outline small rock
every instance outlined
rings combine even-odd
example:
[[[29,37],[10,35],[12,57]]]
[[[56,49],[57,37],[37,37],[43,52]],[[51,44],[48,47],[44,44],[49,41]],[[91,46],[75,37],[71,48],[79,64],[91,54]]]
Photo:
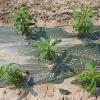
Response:
[[[22,94],[21,90],[18,90],[17,93],[17,95],[21,95]]]
[[[68,95],[72,93],[71,92],[67,90],[63,89],[59,89],[59,92],[64,95]]]
[[[7,93],[5,89],[3,92],[5,95]]]

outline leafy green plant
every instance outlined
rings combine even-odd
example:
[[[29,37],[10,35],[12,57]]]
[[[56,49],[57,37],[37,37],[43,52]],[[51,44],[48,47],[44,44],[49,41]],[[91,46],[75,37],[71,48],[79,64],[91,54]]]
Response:
[[[22,73],[19,69],[14,67],[13,64],[7,64],[9,65],[5,65],[0,68],[0,78],[2,78],[3,79],[5,83],[14,85],[18,87],[22,85],[24,85],[25,82],[24,82],[23,78]]]
[[[38,58],[39,62],[45,60],[50,60],[55,61],[58,56],[58,50],[55,46],[55,45],[60,43],[62,41],[60,40],[55,39],[57,40],[51,40],[51,38],[47,39],[47,40],[43,38],[41,38],[41,40],[36,42],[38,47],[40,51],[38,55]]]
[[[74,12],[73,15],[72,21],[73,23],[73,27],[74,27],[76,31],[78,31],[80,36],[82,36],[89,32],[91,31],[89,30],[91,30],[93,26],[92,17],[93,17],[95,12],[94,11],[92,7],[88,6],[82,6],[80,10]]]
[[[33,29],[34,30],[35,30],[37,26],[36,25],[36,21],[37,23],[36,18],[33,17],[29,12],[28,8],[25,6],[21,6],[23,7],[19,7],[21,8],[16,11],[12,13],[12,20],[18,34],[24,36],[28,37],[31,33]]]
[[[89,92],[93,92],[96,88],[97,85],[100,84],[100,71],[98,72],[96,71],[92,64],[88,63],[86,63],[85,66],[86,69],[81,73],[80,74],[76,76],[76,80],[80,83],[81,83],[84,89]]]

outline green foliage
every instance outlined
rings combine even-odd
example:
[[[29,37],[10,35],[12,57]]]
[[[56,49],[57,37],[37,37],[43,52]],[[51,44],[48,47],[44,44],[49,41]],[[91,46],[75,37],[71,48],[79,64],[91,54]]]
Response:
[[[18,87],[22,85],[24,85],[24,80],[23,82],[22,78],[23,80],[22,73],[18,68],[14,68],[16,67],[12,65],[14,64],[7,64],[9,65],[5,65],[0,68],[0,78],[2,78],[3,79],[5,83],[14,85]]]
[[[76,80],[81,83],[84,89],[89,92],[93,92],[96,88],[97,85],[100,84],[100,71],[98,72],[96,71],[92,64],[88,63],[86,63],[85,66],[86,68],[83,72],[76,76]]]
[[[51,38],[47,39],[47,40],[43,38],[41,38],[41,40],[36,42],[38,47],[40,51],[38,57],[39,62],[45,60],[50,60],[55,61],[58,56],[58,50],[55,46],[55,45],[60,43],[62,41],[60,40],[55,39],[57,40],[51,40]]]
[[[36,27],[36,22],[37,22],[35,18],[30,14],[28,8],[25,6],[21,6],[23,7],[19,7],[21,8],[16,11],[12,13],[12,20],[16,29],[16,30],[19,35],[26,36],[27,37],[31,34],[32,30],[35,30],[37,26]]]
[[[80,10],[74,12],[72,22],[73,20],[73,25],[76,31],[78,31],[80,36],[82,36],[89,32],[92,28],[93,26],[92,17],[93,17],[95,12],[94,11],[92,7],[88,6],[82,6]]]
[[[0,69],[0,78],[3,76],[4,72],[2,66]]]

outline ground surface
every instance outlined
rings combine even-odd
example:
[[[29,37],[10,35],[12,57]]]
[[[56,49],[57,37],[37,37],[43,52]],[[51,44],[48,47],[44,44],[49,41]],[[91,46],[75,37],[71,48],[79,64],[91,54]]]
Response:
[[[37,17],[39,27],[40,26],[45,26],[46,24],[47,28],[49,26],[58,26],[67,25],[71,25],[71,19],[72,15],[75,10],[80,8],[82,6],[80,5],[85,5],[90,4],[96,9],[97,13],[97,14],[93,19],[93,20],[95,24],[99,24],[100,22],[100,0],[87,0],[89,1],[85,0],[0,0],[0,23],[7,24],[11,24],[10,18],[11,12],[19,8],[22,4],[26,4],[29,8],[31,13]]]
[[[24,90],[20,90],[20,91],[17,89],[4,89],[6,88],[0,89],[0,100],[94,100],[100,100],[100,97],[98,96],[97,99],[96,98],[96,97],[86,92],[79,86],[70,84],[70,82],[74,79],[73,77],[65,80],[64,81],[64,82],[60,84],[43,84],[35,86],[34,87],[30,89],[26,89],[26,93],[25,90],[24,88]],[[59,89],[66,89],[72,93],[68,95],[62,95],[59,91]],[[24,96],[23,94],[24,92]],[[100,95],[99,93],[98,95],[99,95]]]

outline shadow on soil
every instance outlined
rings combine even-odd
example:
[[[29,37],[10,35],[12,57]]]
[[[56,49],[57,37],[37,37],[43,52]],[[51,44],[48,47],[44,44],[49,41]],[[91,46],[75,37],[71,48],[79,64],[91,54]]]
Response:
[[[62,28],[64,27],[59,27],[49,28],[39,27],[36,29],[37,30],[33,32],[28,38],[28,40],[39,40],[41,38],[49,38],[47,37],[56,38],[66,38],[77,37],[77,35],[73,33],[73,36],[71,32],[71,34],[67,32]],[[81,39],[83,41],[87,41],[88,42],[92,40],[100,40],[100,26],[94,26],[94,27],[89,34],[86,35],[82,37],[79,37],[79,39]]]
[[[64,30],[62,27],[46,28],[42,27],[38,27],[35,32],[34,30],[32,33],[28,38],[28,40],[39,40],[41,38],[46,38],[47,39],[49,37],[54,38],[52,39],[57,38],[63,38],[74,37],[70,35],[71,34],[65,31]]]
[[[83,43],[85,41],[89,42],[97,40],[100,40],[100,26],[94,26],[90,33],[85,35],[84,37],[81,37],[78,39],[82,39]]]

